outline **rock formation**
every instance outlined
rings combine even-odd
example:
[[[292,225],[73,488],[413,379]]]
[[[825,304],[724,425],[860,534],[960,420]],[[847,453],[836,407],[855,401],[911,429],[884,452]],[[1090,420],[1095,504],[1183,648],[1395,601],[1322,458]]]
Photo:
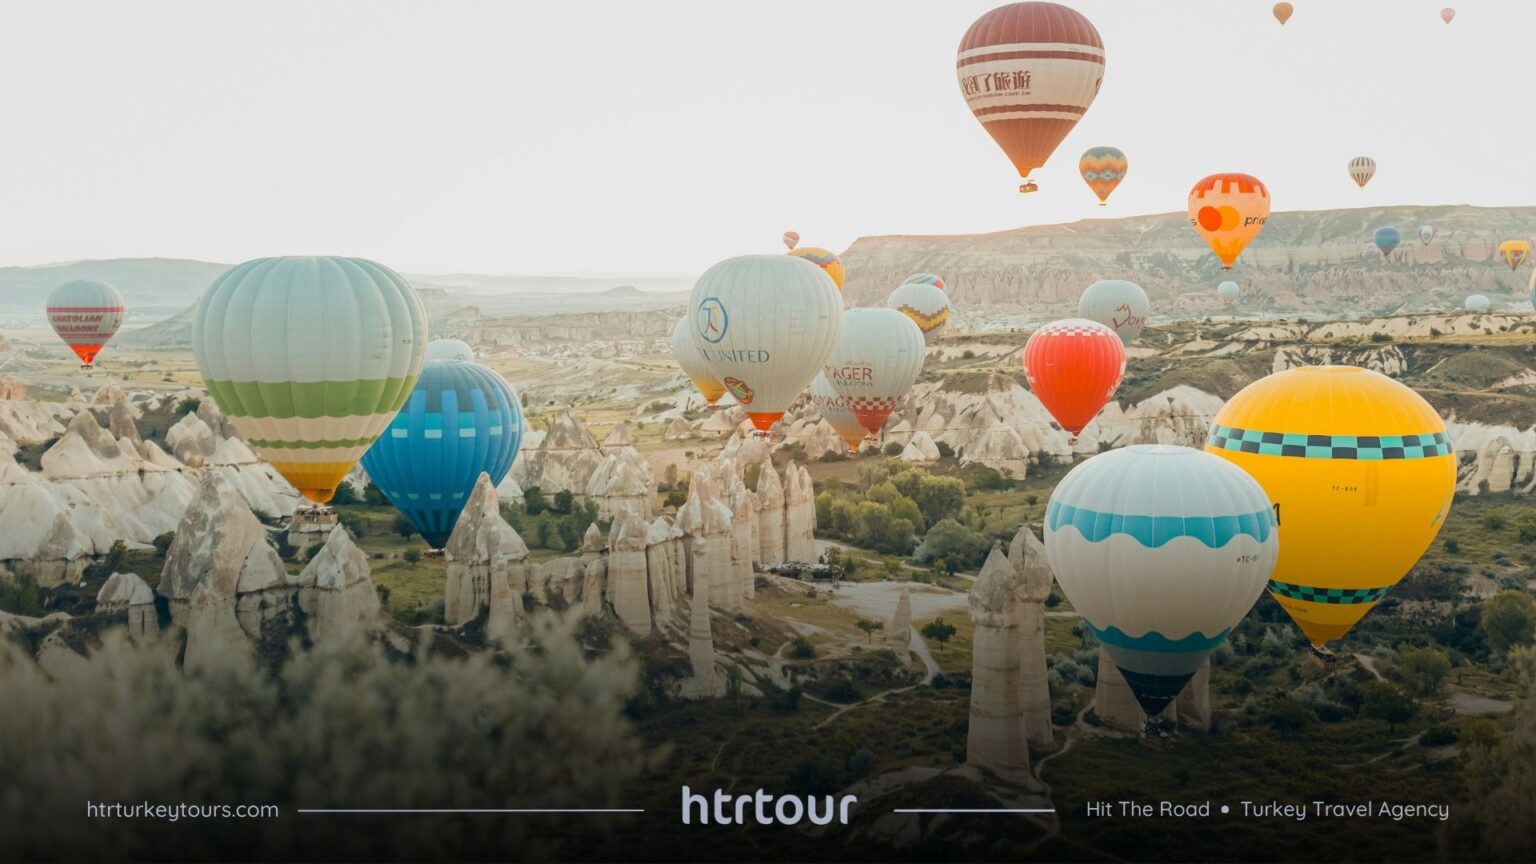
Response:
[[[1031,779],[1028,737],[1025,719],[1022,662],[1027,650],[1023,644],[1024,592],[1022,576],[1008,561],[1001,549],[995,545],[976,579],[969,596],[970,617],[975,624],[974,648],[966,764],[990,773],[1009,783],[1024,784]]]
[[[681,684],[682,698],[696,699],[717,697],[724,692],[723,681],[719,680],[715,666],[715,654],[710,620],[711,574],[706,569],[696,573],[693,584],[688,635],[688,651],[692,675]]]
[[[899,658],[905,661],[909,658],[912,646],[912,612],[910,590],[904,586],[900,593],[893,617],[887,629],[886,642],[896,651]]]
[[[734,583],[731,559],[733,513],[719,498],[718,483],[709,471],[698,471],[690,482],[689,497],[679,512],[678,522],[688,540],[690,582],[696,591],[702,575],[706,584],[710,586],[709,601],[723,609],[734,610],[740,606],[741,594],[738,585]]]
[[[607,588],[615,613],[630,632],[639,637],[649,636],[652,631],[652,600],[648,575],[649,563],[647,553],[650,525],[640,518],[626,513],[617,517],[613,523],[608,538]]]
[[[1181,726],[1200,731],[1210,731],[1212,717],[1209,691],[1210,677],[1210,659],[1207,658],[1176,698],[1174,711]]]
[[[551,421],[549,428],[540,440],[526,441],[512,470],[512,476],[524,490],[537,487],[547,495],[564,489],[583,496],[594,472],[603,461],[603,453],[596,441],[568,408],[562,408]]]
[[[128,630],[131,637],[137,639],[153,638],[159,631],[159,624],[156,612],[154,592],[146,582],[134,573],[115,572],[107,580],[96,597],[96,608],[98,612],[126,612],[128,617]]]
[[[899,456],[902,461],[911,463],[924,464],[932,464],[940,459],[940,453],[935,442],[927,431],[917,431],[912,434]]]
[[[1144,713],[1121,673],[1105,651],[1100,648],[1094,701],[1094,713],[1103,726],[1122,731],[1139,733],[1144,730],[1146,718]]]
[[[528,548],[522,539],[500,514],[498,497],[488,475],[482,472],[444,548],[448,563],[445,587],[444,620],[449,626],[467,623],[487,613],[486,631],[493,638],[506,640],[516,637],[524,613],[523,595],[528,591]]]
[[[307,616],[308,632],[312,640],[334,640],[373,626],[379,614],[380,600],[371,580],[367,554],[357,547],[347,530],[332,530],[324,543],[309,561],[295,581],[300,609]]]
[[[652,515],[656,484],[648,464],[642,455],[629,446],[617,446],[607,450],[606,454],[591,474],[583,491],[587,499],[598,503],[600,519],[616,519],[621,512],[647,521]]]
[[[1048,685],[1044,628],[1045,603],[1051,591],[1054,579],[1043,544],[1027,523],[1020,527],[1010,546],[1008,558],[1020,581],[1022,658],[1020,667],[1024,722],[1030,744],[1041,749],[1049,747],[1053,738],[1050,694]]]
[[[608,451],[624,448],[630,448],[634,446],[635,440],[627,424],[621,422],[614,425],[612,429],[601,445],[603,450]]]
[[[813,484],[809,472],[802,466],[791,462],[785,466],[785,556],[788,561],[815,562],[818,558],[814,537],[816,518]]]
[[[759,560],[765,563],[778,563],[786,560],[785,495],[783,485],[771,461],[765,459],[760,465],[756,494],[758,498],[758,534],[760,547]]]

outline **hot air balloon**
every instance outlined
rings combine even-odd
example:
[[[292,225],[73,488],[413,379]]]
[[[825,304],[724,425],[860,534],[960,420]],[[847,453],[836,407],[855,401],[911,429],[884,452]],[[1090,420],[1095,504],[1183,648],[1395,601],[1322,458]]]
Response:
[[[1373,158],[1363,156],[1353,158],[1349,163],[1347,172],[1362,190],[1376,173],[1376,164]]]
[[[1240,286],[1234,281],[1227,280],[1222,282],[1218,286],[1218,294],[1226,306],[1231,306],[1239,299],[1241,291]]]
[[[1095,147],[1086,151],[1080,159],[1079,169],[1083,179],[1100,200],[1100,206],[1105,206],[1108,197],[1125,177],[1128,165],[1127,159],[1121,150],[1111,147]]]
[[[1293,13],[1294,9],[1293,5],[1288,2],[1281,2],[1275,4],[1272,11],[1274,16],[1283,26],[1289,20]]]
[[[1524,262],[1529,255],[1531,247],[1530,242],[1519,240],[1508,240],[1501,243],[1498,249],[1498,253],[1511,270],[1517,270]]]
[[[1389,258],[1391,252],[1397,248],[1401,241],[1401,233],[1396,227],[1390,226],[1377,227],[1373,235],[1373,243],[1381,252],[1384,258]]]
[[[1433,226],[1427,225],[1422,225],[1418,230],[1418,235],[1422,245],[1427,245],[1435,238],[1437,231]]]
[[[1536,308],[1536,268],[1533,268],[1532,273],[1528,280],[1528,290],[1533,308]]]
[[[46,308],[46,315],[53,330],[79,358],[83,369],[92,368],[96,356],[117,331],[123,321],[125,310],[123,297],[114,287],[104,282],[89,280],[76,280],[61,284],[50,293]]]
[[[902,284],[917,284],[930,285],[943,290],[946,286],[945,280],[941,277],[935,274],[923,272],[911,274],[903,280]]]
[[[784,244],[788,250],[794,250],[800,239],[798,232],[792,231],[788,231],[783,234],[782,239]]]
[[[205,386],[241,438],[313,503],[325,504],[345,475],[391,421],[414,388],[426,352],[426,318],[416,294],[403,278],[384,266],[363,259],[336,257],[283,257],[252,260],[224,272],[203,295],[195,311],[192,328],[193,352]]]
[[[1080,297],[1079,308],[1080,317],[1097,322],[1111,328],[1126,345],[1138,337],[1145,325],[1149,304],[1145,291],[1134,283],[1123,280],[1100,280],[1090,285]]]
[[[830,276],[837,290],[841,291],[845,278],[845,268],[838,256],[825,248],[815,247],[800,247],[790,251],[789,255],[807,260],[815,264]]]
[[[1221,260],[1225,269],[1229,269],[1243,250],[1263,229],[1270,211],[1271,201],[1264,183],[1249,175],[1236,173],[1223,173],[1204,178],[1193,187],[1188,198],[1188,212],[1190,223]]]
[[[950,314],[950,302],[943,288],[943,280],[935,276],[934,282],[922,281],[908,281],[892,292],[887,298],[886,307],[903,313],[915,323],[927,341],[933,340],[944,327]]]
[[[1440,15],[1443,21],[1447,24],[1451,23],[1457,13],[1452,7],[1446,7],[1441,10]]]
[[[425,354],[425,361],[474,361],[475,357],[473,350],[467,343],[456,339],[437,339],[428,343]]]
[[[726,388],[713,374],[708,363],[698,348],[689,321],[689,317],[685,315],[675,326],[671,341],[673,355],[679,367],[691,381],[709,405],[713,405],[725,394]]]
[[[871,436],[877,435],[897,403],[915,382],[922,368],[925,355],[923,334],[910,317],[893,308],[860,308],[845,311],[836,345],[824,365],[823,373],[837,393],[844,397],[845,404]]]
[[[1019,192],[1031,192],[1038,188],[1028,175],[1044,164],[1094,101],[1103,78],[1105,49],[1098,33],[1089,20],[1069,7],[1049,2],[1020,2],[998,7],[976,20],[964,35],[957,53],[957,78],[968,107],[1008,157],[1022,180]]]
[[[1490,299],[1484,295],[1479,294],[1475,294],[1467,297],[1464,303],[1464,309],[1479,314],[1486,313],[1490,308]]]
[[[1281,550],[1275,516],[1264,489],[1242,470],[1215,456],[1182,446],[1136,445],[1099,454],[1074,467],[1054,488],[1045,516],[1045,546],[1050,566],[1068,599],[1118,668],[1149,718],[1161,712],[1260,598]]]
[[[1062,428],[1070,434],[1072,443],[1114,393],[1124,375],[1126,360],[1124,344],[1111,328],[1096,321],[1079,318],[1059,320],[1045,325],[1033,333],[1026,344],[1023,354],[1026,375],[1031,390]]]
[[[836,342],[842,319],[842,302],[835,285],[825,271],[808,261],[792,255],[750,255],[727,259],[712,266],[697,281],[690,296],[689,319],[694,339],[711,372],[744,408],[758,430],[765,434],[823,366]]]
[[[868,434],[860,421],[847,407],[847,400],[836,391],[824,373],[817,374],[810,387],[811,400],[821,417],[825,419],[848,448],[850,453],[856,453]]]
[[[1378,372],[1350,366],[1298,367],[1267,376],[1247,386],[1226,403],[1213,422],[1205,449],[1245,469],[1267,492],[1278,522],[1282,546],[1268,589],[1317,649],[1344,634],[1398,582],[1422,555],[1444,522],[1455,490],[1457,462],[1438,412],[1413,390]]]
[[[432,548],[443,548],[481,473],[488,474],[492,484],[499,484],[510,470],[520,446],[523,418],[518,396],[499,374],[473,361],[451,359],[425,361],[414,389],[387,429],[362,457],[362,464],[371,480],[409,521]]]

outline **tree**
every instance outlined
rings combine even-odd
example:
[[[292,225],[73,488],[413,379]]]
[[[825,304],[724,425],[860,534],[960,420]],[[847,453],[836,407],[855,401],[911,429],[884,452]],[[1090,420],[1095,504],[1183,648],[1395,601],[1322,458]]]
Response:
[[[1441,682],[1450,669],[1450,662],[1446,654],[1432,647],[1406,648],[1400,651],[1397,666],[1404,678],[1418,695],[1430,696],[1438,692]]]
[[[888,580],[894,581],[901,573],[903,568],[898,560],[891,559],[885,561],[883,569]]]
[[[874,633],[884,629],[884,623],[880,621],[860,618],[856,622],[856,626],[867,634],[870,642],[872,643]]]
[[[392,531],[408,541],[416,532],[416,529],[409,519],[402,514],[397,514],[392,522],[391,527]]]
[[[1316,722],[1316,714],[1311,706],[1289,696],[1285,696],[1273,701],[1265,714],[1265,722],[1283,738],[1292,738],[1300,735]]]
[[[923,637],[932,639],[939,643],[941,652],[949,640],[956,632],[956,627],[944,621],[941,616],[927,623],[921,628],[920,633]]]
[[[364,488],[364,503],[370,506],[387,506],[390,502],[381,489],[370,481]]]
[[[893,457],[899,457],[904,448],[900,443],[892,442],[885,445],[882,451],[886,456]]]
[[[1366,717],[1383,721],[1389,724],[1389,734],[1395,734],[1396,725],[1407,722],[1417,714],[1419,705],[1410,694],[1390,682],[1376,681],[1363,688],[1362,714]]]
[[[574,494],[569,490],[560,490],[555,493],[550,509],[555,513],[563,515],[571,513],[574,505]]]
[[[789,654],[792,658],[799,659],[813,659],[817,654],[815,646],[802,636],[794,639],[791,643]]]
[[[171,544],[173,543],[175,536],[174,532],[166,532],[155,537],[152,542],[157,557],[161,558],[165,557]]]
[[[420,561],[422,557],[421,551],[415,548],[406,549],[402,554],[402,558],[409,567],[414,568]]]
[[[954,556],[961,567],[978,563],[991,546],[988,538],[953,519],[946,518],[936,523],[930,528],[915,555],[919,560],[928,561]]]
[[[1500,654],[1507,653],[1512,647],[1531,643],[1536,635],[1536,602],[1530,595],[1518,590],[1505,590],[1485,601],[1482,605],[1480,625],[1490,649]]]
[[[539,487],[535,486],[524,490],[524,508],[529,515],[537,515],[545,511],[549,506],[546,498]]]
[[[570,552],[575,550],[580,546],[582,539],[582,532],[576,527],[575,520],[568,515],[559,519],[556,525],[556,529],[564,551]]]
[[[959,514],[964,505],[966,493],[965,483],[959,478],[922,474],[913,493],[909,494],[921,511],[928,525],[934,525],[945,519],[952,518]]]
[[[535,531],[535,537],[536,545],[541,548],[550,548],[550,542],[552,529],[551,522],[547,519],[541,519],[537,524]]]
[[[850,554],[842,563],[842,577],[851,580],[857,572],[859,567],[859,560]]]
[[[187,414],[195,412],[200,408],[201,400],[195,397],[186,397],[179,402],[177,408],[177,413],[182,414]]]

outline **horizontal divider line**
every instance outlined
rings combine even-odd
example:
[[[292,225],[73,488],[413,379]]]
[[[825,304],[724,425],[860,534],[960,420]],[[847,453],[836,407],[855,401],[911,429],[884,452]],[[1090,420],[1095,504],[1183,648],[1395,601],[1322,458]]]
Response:
[[[553,808],[479,809],[463,808],[377,809],[357,808],[359,809],[298,809],[297,812],[303,814],[499,814],[580,813],[642,813],[647,811],[640,809],[618,808]]]

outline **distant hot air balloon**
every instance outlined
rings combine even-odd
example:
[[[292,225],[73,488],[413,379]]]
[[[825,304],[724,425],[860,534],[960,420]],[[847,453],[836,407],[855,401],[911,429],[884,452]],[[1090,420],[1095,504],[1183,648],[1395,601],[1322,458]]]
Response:
[[[481,473],[486,473],[494,486],[504,479],[515,460],[521,440],[523,420],[518,396],[500,375],[470,360],[445,359],[425,361],[418,381],[402,409],[360,460],[371,481],[410,522],[432,549],[443,548]],[[436,353],[456,353],[452,345]],[[429,357],[439,342],[428,344]]]
[[[787,249],[794,250],[800,239],[798,232],[792,231],[788,231],[783,234],[782,240]]]
[[[1433,226],[1427,225],[1422,225],[1418,230],[1418,235],[1422,245],[1427,245],[1435,238],[1437,231]]]
[[[858,308],[845,311],[836,345],[824,365],[823,373],[836,391],[846,400],[845,404],[871,436],[877,435],[899,400],[904,397],[921,372],[925,356],[923,334],[910,317],[893,308]]]
[[[1498,253],[1511,270],[1516,270],[1522,265],[1529,255],[1531,247],[1529,242],[1521,240],[1508,240],[1501,243],[1498,249]]]
[[[1286,24],[1294,12],[1294,8],[1292,4],[1288,2],[1280,2],[1275,4],[1272,11],[1274,16],[1282,25]]]
[[[1123,280],[1101,280],[1091,284],[1080,297],[1079,308],[1080,317],[1098,322],[1112,329],[1126,345],[1138,337],[1145,325],[1149,306],[1148,298],[1144,290],[1134,283]]]
[[[283,257],[252,260],[226,271],[203,295],[195,311],[192,329],[193,352],[205,386],[241,438],[313,503],[325,504],[353,465],[391,421],[414,388],[425,355],[427,322],[417,295],[403,278],[384,266],[363,259],[334,257]]]
[[[935,282],[909,281],[900,286],[889,295],[885,305],[906,315],[916,324],[926,340],[933,340],[944,327],[950,314],[950,302],[943,288],[943,280],[933,276]]]
[[[1456,14],[1455,8],[1446,7],[1441,10],[1440,15],[1443,21],[1447,24],[1451,23]]]
[[[1401,241],[1400,231],[1396,227],[1390,226],[1377,227],[1373,235],[1373,243],[1381,252],[1384,258],[1389,258],[1392,251],[1398,247]]]
[[[836,343],[842,319],[842,302],[834,283],[824,270],[804,259],[791,255],[750,255],[727,259],[712,266],[696,282],[689,301],[689,321],[695,341],[713,374],[743,407],[759,431],[766,433],[822,367]]]
[[[89,280],[77,280],[62,283],[49,294],[45,313],[53,330],[79,358],[83,368],[92,368],[97,354],[118,330],[124,318],[125,309],[123,297],[114,287],[104,282]]]
[[[1188,196],[1188,213],[1191,224],[1223,263],[1224,269],[1230,269],[1240,254],[1265,226],[1270,210],[1271,202],[1268,190],[1262,182],[1248,174],[1224,173],[1209,176],[1196,183]]]
[[[1241,291],[1239,284],[1233,281],[1228,280],[1221,282],[1218,286],[1218,294],[1227,306],[1231,306],[1239,299]]]
[[[807,260],[815,264],[828,274],[834,283],[837,290],[841,291],[845,278],[845,269],[839,257],[828,249],[817,247],[800,247],[790,250],[789,255]]]
[[[1050,566],[1069,601],[1120,671],[1148,717],[1158,715],[1257,602],[1282,551],[1273,510],[1263,487],[1240,469],[1218,457],[1182,446],[1134,445],[1093,456],[1072,469],[1052,491],[1045,516],[1045,546]]]
[[[1349,175],[1362,190],[1376,173],[1376,164],[1373,158],[1363,156],[1353,158],[1349,163],[1348,168]]]
[[[943,290],[946,286],[945,280],[941,277],[935,274],[923,272],[924,273],[915,273],[908,276],[903,280],[902,284],[917,284],[930,285]]]
[[[996,8],[975,21],[963,37],[957,55],[957,76],[966,104],[1011,161],[1022,181],[1020,192],[1033,192],[1037,185],[1029,179],[1031,172],[1042,167],[1096,98],[1103,78],[1105,55],[1102,40],[1091,22],[1073,9],[1051,2],[1018,2]]]
[[[691,381],[709,405],[713,405],[725,394],[726,388],[713,374],[708,363],[698,349],[689,320],[686,314],[675,326],[671,341],[673,355],[679,367]]]
[[[1490,308],[1490,299],[1484,295],[1479,294],[1475,294],[1467,297],[1464,303],[1464,309],[1479,314],[1486,313]]]
[[[1096,321],[1079,318],[1060,320],[1046,324],[1032,334],[1025,346],[1023,360],[1030,389],[1062,428],[1070,434],[1072,443],[1114,393],[1124,375],[1126,359],[1124,344],[1112,329]]]
[[[811,400],[821,417],[826,420],[851,453],[856,453],[868,434],[861,422],[847,407],[847,400],[836,391],[823,372],[817,374],[810,387]]]
[[[1205,449],[1243,468],[1265,489],[1278,521],[1281,542],[1278,562],[1268,587],[1316,648],[1342,636],[1394,586],[1419,559],[1443,524],[1455,491],[1457,462],[1439,413],[1414,391],[1381,373],[1349,366],[1306,366],[1272,374],[1245,387],[1226,403],[1213,422]]]
[[[467,343],[456,339],[437,339],[428,343],[425,354],[425,361],[475,361],[475,356],[473,350]]]
[[[1532,273],[1528,280],[1528,290],[1533,308],[1536,308],[1536,268],[1533,268]]]
[[[1083,179],[1100,200],[1100,206],[1104,206],[1109,196],[1125,177],[1129,165],[1123,152],[1114,147],[1095,147],[1086,151],[1080,159],[1079,169]]]

